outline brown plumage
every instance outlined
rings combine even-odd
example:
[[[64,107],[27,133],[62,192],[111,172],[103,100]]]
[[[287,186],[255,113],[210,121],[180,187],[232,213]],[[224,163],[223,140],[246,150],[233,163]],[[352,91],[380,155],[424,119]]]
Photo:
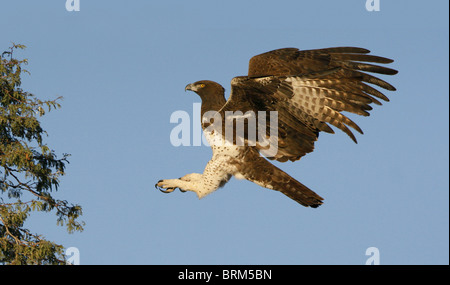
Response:
[[[381,105],[380,100],[388,101],[387,97],[368,83],[394,92],[394,87],[385,81],[365,72],[393,75],[398,71],[377,64],[393,63],[392,59],[371,55],[367,49],[352,47],[331,48],[301,51],[295,48],[285,48],[272,51],[255,56],[250,59],[248,75],[235,77],[231,82],[231,93],[229,99],[225,101],[224,88],[215,82],[204,80],[189,84],[185,89],[196,92],[202,99],[202,117],[209,111],[214,111],[220,114],[220,122],[204,118],[201,124],[208,139],[227,138],[233,145],[212,145],[213,157],[202,174],[189,174],[179,179],[160,180],[156,186],[169,192],[176,188],[193,191],[201,198],[225,184],[232,175],[246,179],[267,188],[277,190],[305,206],[318,207],[322,202],[323,198],[272,164],[259,154],[263,153],[268,159],[274,159],[281,162],[298,160],[307,153],[312,152],[320,131],[334,133],[332,126],[342,130],[356,143],[356,138],[351,129],[363,134],[359,126],[342,113],[347,112],[368,117],[372,104]],[[251,119],[241,114],[255,114],[256,121],[262,113],[268,118],[271,111],[276,111],[278,120],[276,137],[270,146],[276,144],[276,153],[264,153],[269,148],[260,143],[252,144],[251,131],[247,128]],[[240,119],[245,125],[243,134],[234,133],[232,137],[226,137],[223,131],[230,122],[226,116],[231,112],[242,115],[233,117],[231,124],[237,125]],[[270,121],[266,119],[266,137],[270,136]],[[235,144],[240,140],[246,141],[244,146]]]

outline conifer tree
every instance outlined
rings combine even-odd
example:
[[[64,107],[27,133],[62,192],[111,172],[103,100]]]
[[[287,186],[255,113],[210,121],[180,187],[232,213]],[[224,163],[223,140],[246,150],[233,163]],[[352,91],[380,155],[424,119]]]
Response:
[[[47,240],[39,234],[32,233],[25,226],[26,219],[34,212],[55,212],[57,224],[67,227],[67,232],[82,231],[84,223],[78,220],[83,211],[79,205],[70,204],[66,201],[53,198],[53,193],[59,190],[60,177],[64,175],[69,155],[65,154],[58,158],[54,150],[44,143],[43,138],[48,135],[42,128],[38,118],[42,116],[47,112],[60,107],[60,98],[48,101],[41,101],[34,95],[21,89],[21,76],[25,73],[29,73],[22,67],[27,64],[27,59],[19,60],[14,57],[14,52],[26,46],[13,44],[11,48],[1,54],[0,59],[0,264],[67,264],[63,246]]]

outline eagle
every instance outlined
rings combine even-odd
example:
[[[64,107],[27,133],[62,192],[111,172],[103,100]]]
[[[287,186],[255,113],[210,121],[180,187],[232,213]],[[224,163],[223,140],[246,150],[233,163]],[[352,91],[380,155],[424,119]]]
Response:
[[[199,95],[202,101],[201,106],[202,129],[212,149],[212,157],[202,173],[191,173],[177,179],[161,179],[154,186],[166,194],[178,188],[183,192],[190,191],[195,192],[200,199],[226,184],[233,175],[238,179],[246,179],[268,189],[276,190],[304,206],[315,208],[323,204],[322,197],[270,162],[274,160],[280,162],[297,161],[306,154],[313,151],[320,132],[334,133],[332,126],[344,132],[357,144],[356,138],[351,129],[363,134],[362,129],[342,112],[346,112],[369,117],[372,104],[381,105],[380,100],[389,101],[376,87],[391,91],[397,90],[391,84],[371,74],[395,75],[399,71],[379,65],[393,63],[392,59],[369,54],[369,50],[358,47],[333,47],[324,49],[301,50],[294,48],[284,48],[274,50],[254,56],[249,61],[248,75],[234,77],[231,81],[231,90],[228,100],[225,99],[225,89],[218,83],[208,80],[202,80],[186,85],[185,90],[192,91]],[[251,120],[249,114],[267,127],[260,137],[267,139],[266,143],[254,142],[248,127]],[[237,129],[231,136],[222,131],[229,124],[237,128],[238,121],[244,121],[244,131],[238,134]],[[276,152],[267,152],[268,146],[276,145]],[[272,113],[275,117],[275,128],[269,118]],[[276,130],[276,134],[269,140],[271,130]],[[212,143],[221,139],[222,143]]]

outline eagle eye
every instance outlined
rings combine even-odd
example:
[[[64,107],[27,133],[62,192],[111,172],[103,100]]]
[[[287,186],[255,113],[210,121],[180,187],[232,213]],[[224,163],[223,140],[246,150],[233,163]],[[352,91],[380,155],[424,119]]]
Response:
[[[199,85],[200,88],[204,88],[205,87],[205,83],[204,85],[203,83]]]

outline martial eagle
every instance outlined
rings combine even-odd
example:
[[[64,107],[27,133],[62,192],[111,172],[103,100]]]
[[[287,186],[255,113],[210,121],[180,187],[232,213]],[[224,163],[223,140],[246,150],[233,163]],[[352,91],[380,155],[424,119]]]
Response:
[[[261,154],[267,145],[249,143],[249,131],[245,130],[243,140],[247,143],[238,145],[237,133],[227,139],[228,144],[211,144],[213,154],[202,174],[196,173],[188,174],[178,179],[169,179],[159,180],[155,187],[166,193],[173,192],[177,187],[182,191],[194,191],[200,199],[221,187],[233,176],[239,179],[246,179],[263,187],[279,191],[304,206],[317,207],[323,203],[323,198],[267,160],[288,161],[296,161],[314,149],[314,143],[318,138],[320,132],[334,133],[331,125],[343,131],[356,143],[356,139],[350,128],[362,134],[362,130],[351,120],[342,113],[344,111],[364,116],[369,116],[370,104],[382,105],[379,100],[390,101],[385,95],[372,86],[377,86],[390,91],[396,90],[390,83],[364,72],[392,75],[397,74],[396,70],[374,64],[388,64],[394,61],[380,56],[369,55],[369,50],[356,47],[335,47],[323,49],[303,50],[291,48],[276,49],[250,58],[248,75],[235,77],[231,82],[231,91],[228,101],[224,97],[225,90],[220,84],[207,80],[198,81],[187,85],[185,89],[197,93],[202,101],[201,112],[203,132],[208,141],[215,141],[218,135],[225,138],[225,132],[216,132],[227,124],[226,114],[231,111],[235,114],[248,114],[250,110],[258,117],[262,111],[277,113],[277,133],[275,141],[277,148],[276,153],[262,156]],[[204,119],[207,111],[212,111],[221,116]],[[267,116],[266,120],[267,128],[271,127]],[[221,128],[210,128],[214,125]]]

